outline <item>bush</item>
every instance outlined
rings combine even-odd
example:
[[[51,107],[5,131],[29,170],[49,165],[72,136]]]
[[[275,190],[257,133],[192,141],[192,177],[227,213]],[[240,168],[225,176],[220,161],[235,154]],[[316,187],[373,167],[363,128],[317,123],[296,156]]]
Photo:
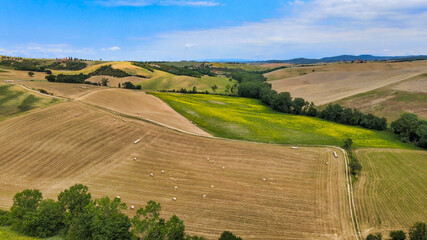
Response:
[[[427,230],[426,223],[421,222],[417,222],[410,228],[409,232],[409,236],[410,240],[427,240]]]
[[[406,233],[404,231],[400,230],[396,231],[391,231],[390,234],[391,240],[405,240],[406,238]]]
[[[122,85],[123,88],[130,89],[139,89],[140,91],[141,87],[140,85],[135,86],[133,83],[129,82],[124,82]]]
[[[378,233],[373,234],[369,234],[366,239],[367,240],[382,240],[382,234],[378,232]]]
[[[93,72],[89,74],[89,76],[104,75],[106,75],[120,78],[124,77],[131,76],[131,75],[119,69],[115,69],[110,65],[105,65],[100,67]]]
[[[5,211],[0,209],[0,226],[6,226],[11,225],[11,216],[9,211]]]
[[[224,231],[221,235],[219,239],[220,240],[242,240],[242,238],[236,236],[232,233],[228,231]]]

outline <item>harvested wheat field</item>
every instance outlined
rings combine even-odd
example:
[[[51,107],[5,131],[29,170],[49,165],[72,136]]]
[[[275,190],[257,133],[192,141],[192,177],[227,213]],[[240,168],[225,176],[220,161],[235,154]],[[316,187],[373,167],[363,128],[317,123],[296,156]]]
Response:
[[[28,74],[29,71],[25,71],[17,70],[10,69],[0,68],[0,81],[3,80],[45,80],[45,76],[47,76],[48,75],[44,72],[34,72],[34,76],[30,77]]]
[[[140,117],[191,133],[207,136],[212,136],[193,124],[187,119],[175,111],[165,103],[156,97],[141,91],[136,91],[124,89],[103,89],[103,90],[90,93],[78,99],[84,102],[104,108],[136,117]]]
[[[103,75],[98,75],[100,76],[93,76],[87,79],[86,81],[87,81],[95,83],[101,83],[101,81],[103,78],[107,78],[108,80],[108,86],[111,87],[118,87],[119,83],[122,85],[125,82],[130,82],[136,85],[137,84],[143,81],[145,78],[138,77],[134,76],[125,77],[121,78]]]
[[[388,235],[389,230],[407,229],[418,221],[427,222],[427,151],[421,151],[396,150],[380,149],[360,149],[355,152],[363,167],[362,174],[355,186],[355,200],[361,231],[365,237],[370,233],[381,231],[384,235]]]
[[[104,88],[92,85],[85,84],[65,83],[58,83],[43,81],[22,81],[18,83],[32,89],[37,90],[42,89],[55,96],[73,99],[80,97],[93,91],[96,91]]]
[[[426,66],[407,69],[389,70],[356,71],[350,72],[317,72],[298,77],[288,78],[280,80],[271,81],[272,87],[275,90],[279,92],[289,91],[293,97],[301,97],[318,105],[325,104],[331,102],[360,93],[372,90],[394,83],[416,76],[423,73],[427,72],[427,63]]]
[[[38,188],[48,197],[54,197],[62,190],[76,183],[85,183],[96,197],[107,195],[111,197],[120,196],[123,201],[138,208],[151,199],[162,204],[164,217],[176,214],[185,221],[187,232],[213,239],[226,229],[247,239],[355,239],[346,193],[345,168],[343,156],[334,159],[332,149],[302,147],[295,149],[285,146],[272,145],[215,139],[190,135],[142,121],[128,119],[124,122],[115,115],[78,103],[67,102],[0,122],[0,189],[0,207],[6,209],[11,206],[13,194],[27,188]],[[142,140],[134,145],[136,139]],[[207,199],[201,198],[204,193]]]

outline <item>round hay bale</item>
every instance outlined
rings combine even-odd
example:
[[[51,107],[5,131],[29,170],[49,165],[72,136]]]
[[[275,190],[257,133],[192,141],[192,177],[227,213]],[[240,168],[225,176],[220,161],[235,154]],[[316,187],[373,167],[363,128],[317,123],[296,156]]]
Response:
[[[266,181],[266,178],[261,179],[264,181]]]
[[[211,185],[210,188],[213,189],[214,187],[214,185]]]
[[[178,186],[174,186],[174,189],[177,190],[178,188]]]
[[[176,197],[173,197],[172,200],[175,201],[177,200]]]
[[[328,165],[328,162],[326,162],[326,165]]]
[[[120,196],[116,196],[117,199],[120,199]]]
[[[136,161],[136,157],[134,157],[133,160]]]
[[[133,205],[129,207],[131,208],[129,209],[134,210],[135,207]]]
[[[161,173],[164,174],[166,172],[163,170],[161,170]]]
[[[154,177],[154,174],[152,173],[149,174],[151,175],[149,176]]]
[[[203,197],[201,198],[206,199],[207,196],[205,194],[201,196]]]
[[[225,170],[225,167],[223,165],[222,169]]]

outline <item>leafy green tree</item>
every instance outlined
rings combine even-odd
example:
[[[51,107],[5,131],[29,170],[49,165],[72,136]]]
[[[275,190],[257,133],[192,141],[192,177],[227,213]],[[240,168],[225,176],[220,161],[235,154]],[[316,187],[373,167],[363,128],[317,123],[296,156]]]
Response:
[[[32,211],[28,212],[24,215],[20,229],[20,233],[21,232],[27,235],[32,236],[43,238],[50,237],[56,235],[63,229],[65,225],[64,220],[63,209],[60,203],[50,199],[41,202],[39,207],[36,211]]]
[[[28,75],[31,77],[35,76],[34,75],[34,72],[30,71],[29,73],[28,71]]]
[[[415,140],[417,136],[416,133],[419,123],[417,116],[415,114],[407,113],[403,113],[400,118],[393,122],[392,122],[390,126],[395,133],[400,135],[401,140],[405,142],[411,142]]]
[[[400,230],[396,231],[391,231],[390,234],[391,240],[405,240],[406,238],[406,233],[404,231]]]
[[[165,226],[167,230],[166,235],[167,236],[166,239],[169,240],[183,240],[185,236],[185,226],[182,220],[181,220],[175,215],[174,215],[166,222],[166,226]]]
[[[427,148],[427,124],[422,124],[420,125],[419,125],[416,131],[417,136],[418,134],[419,139],[417,143],[417,146],[424,148]]]
[[[295,98],[292,103],[292,113],[295,114],[300,114],[304,113],[307,107],[309,106],[309,102],[305,101],[303,98]]]
[[[344,147],[343,145],[344,149],[345,149],[349,151],[351,151],[351,149],[353,142],[351,138],[348,138],[343,141],[344,143]]]
[[[272,106],[272,108],[278,111],[286,113],[290,113],[291,112],[292,102],[292,98],[289,92],[281,92],[281,93],[274,95],[271,106]]]
[[[215,91],[219,88],[218,87],[215,83],[215,85],[211,86],[212,91],[215,93],[217,92]]]
[[[231,85],[229,84],[226,85],[225,93],[229,93],[231,89]]]
[[[242,240],[242,238],[236,236],[232,233],[228,231],[224,231],[221,235],[219,239],[220,240]]]
[[[164,221],[161,221],[160,216],[161,205],[153,201],[149,201],[144,208],[139,208],[134,216],[131,220],[132,226],[133,226],[132,231],[135,236],[139,239],[149,239],[148,237],[155,235],[159,235],[158,230],[158,226],[164,224]]]
[[[409,239],[412,240],[427,240],[427,230],[426,223],[420,222],[416,222],[409,230]]]
[[[84,185],[80,184],[76,184],[65,190],[58,195],[58,200],[59,202],[65,210],[73,216],[74,216],[82,212],[85,207],[92,201],[91,199],[91,195],[88,191],[88,187]]]
[[[7,226],[11,224],[11,216],[9,211],[5,211],[0,209],[0,226]]]
[[[262,87],[259,93],[259,97],[262,102],[268,105],[271,105],[274,98],[277,93],[275,90],[271,90],[270,87],[266,86],[264,87]]]
[[[107,86],[109,81],[108,78],[102,78],[101,81],[101,85],[103,86]]]
[[[54,75],[49,75],[45,76],[45,79],[50,82],[55,82],[56,80],[56,76]]]
[[[382,234],[380,232],[373,234],[369,234],[366,239],[367,240],[382,240]]]
[[[29,212],[35,212],[39,206],[41,201],[42,201],[42,193],[38,190],[27,189],[17,194],[16,194],[13,199],[13,204],[11,208],[11,216],[14,220],[18,221],[22,220],[24,215]]]

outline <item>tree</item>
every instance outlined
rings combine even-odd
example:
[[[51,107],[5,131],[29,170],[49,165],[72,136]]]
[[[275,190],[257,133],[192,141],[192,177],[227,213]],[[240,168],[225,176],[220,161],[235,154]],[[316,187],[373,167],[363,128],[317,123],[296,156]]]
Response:
[[[415,114],[407,113],[403,113],[400,118],[393,122],[390,125],[395,134],[399,134],[400,137],[402,141],[407,142],[411,142],[417,139],[416,131],[418,127],[419,123],[417,116]]]
[[[382,234],[380,232],[373,234],[369,234],[366,239],[367,240],[382,240]]]
[[[185,226],[182,220],[181,220],[175,215],[173,215],[166,223],[165,225],[166,229],[166,238],[169,240],[183,240],[185,236]]]
[[[198,87],[194,86],[192,91],[193,93],[197,93],[197,88]]]
[[[400,230],[396,231],[391,231],[390,234],[391,240],[405,240],[406,238],[406,233],[404,231]]]
[[[42,200],[42,193],[38,190],[27,189],[17,194],[16,194],[13,199],[13,204],[11,208],[11,215],[15,220],[19,220],[22,219],[24,215],[28,212],[35,212],[39,206],[39,205]]]
[[[225,93],[229,93],[231,89],[231,85],[229,84],[226,85]]]
[[[419,138],[418,143],[417,141],[417,146],[424,148],[427,148],[427,124],[422,124],[420,125],[419,125],[416,131],[416,133]]]
[[[76,184],[72,186],[69,189],[65,190],[58,195],[58,200],[64,209],[68,212],[73,216],[77,215],[82,212],[85,207],[90,203],[91,203],[91,195],[88,191],[88,187],[84,185],[80,184]]]
[[[412,240],[427,240],[427,230],[426,223],[420,222],[416,222],[409,230],[409,239]]]
[[[273,96],[271,107],[274,109],[278,111],[286,113],[290,113],[292,104],[292,98],[289,92],[282,92]]]
[[[121,83],[118,83],[118,88],[121,88]]]
[[[215,93],[217,92],[215,91],[219,88],[218,87],[215,83],[215,85],[211,86],[212,91]]]
[[[28,72],[29,77],[33,77],[34,76],[34,72],[30,71],[31,72]]]
[[[295,114],[301,114],[305,112],[307,107],[309,106],[309,102],[306,101],[302,98],[295,98],[292,103],[292,113]]]
[[[39,208],[34,212],[28,212],[24,215],[20,231],[21,232],[27,235],[42,238],[50,237],[56,235],[63,229],[65,225],[64,220],[63,209],[60,203],[50,199],[41,202]]]
[[[232,233],[228,231],[224,231],[221,235],[219,239],[220,240],[242,240],[242,238],[236,236]]]
[[[55,82],[56,81],[56,77],[53,75],[49,75],[45,76],[45,79],[50,82]]]
[[[108,78],[102,78],[101,81],[101,85],[103,86],[107,86],[109,81]]]
[[[344,149],[345,149],[349,151],[351,151],[351,149],[353,142],[351,138],[348,138],[343,141],[344,143],[344,147],[343,145]]]

